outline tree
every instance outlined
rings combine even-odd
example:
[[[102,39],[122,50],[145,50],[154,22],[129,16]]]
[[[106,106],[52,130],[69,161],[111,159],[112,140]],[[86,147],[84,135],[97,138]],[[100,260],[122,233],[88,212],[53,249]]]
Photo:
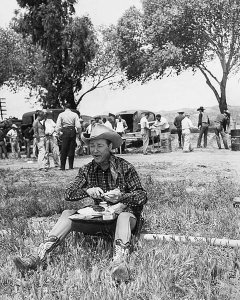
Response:
[[[207,84],[213,92],[218,102],[221,113],[227,108],[226,89],[228,79],[230,75],[238,70],[240,61],[239,53],[240,47],[240,5],[238,0],[143,0],[143,13],[138,12],[142,30],[136,34],[125,25],[130,17],[136,23],[136,8],[134,14],[129,10],[120,20],[118,26],[118,33],[122,46],[119,51],[122,68],[126,69],[128,78],[132,80],[140,80],[144,81],[161,77],[167,74],[168,70],[174,71],[178,74],[187,69],[200,70],[206,80]],[[126,63],[129,58],[134,58],[135,54],[138,58],[130,63],[135,65],[139,65],[139,51],[144,59],[140,72],[135,73],[133,68],[130,69]],[[209,66],[209,61],[217,60],[220,64],[222,70],[222,74],[214,74],[214,72]],[[136,39],[140,41],[133,53],[132,47],[136,44]],[[133,36],[131,38],[129,30]]]
[[[8,28],[6,29],[0,28],[0,87],[8,80],[12,77],[22,73],[26,66],[25,62],[26,47],[24,47],[22,39],[17,33],[12,30]]]
[[[26,9],[26,13],[15,20],[14,29],[26,36],[31,36],[34,44],[40,46],[44,57],[43,68],[45,77],[39,78],[39,84],[47,90],[46,98],[41,100],[50,107],[60,107],[66,102],[70,103],[72,108],[76,108],[76,103],[74,94],[80,91],[82,87],[81,78],[85,71],[87,63],[93,59],[96,51],[95,33],[92,23],[88,17],[77,18],[73,18],[75,0],[39,0],[35,1],[29,0],[18,0],[19,6]]]
[[[92,61],[87,64],[86,69],[82,77],[82,81],[83,85],[82,90],[78,94],[79,97],[75,105],[78,106],[84,97],[89,93],[97,89],[109,86],[112,88],[116,88],[120,86],[125,88],[126,82],[126,78],[125,73],[121,71],[120,64],[119,60],[117,56],[117,48],[118,44],[116,32],[116,28],[113,25],[107,28],[105,27],[99,28],[98,33],[98,47],[96,52],[95,57]]]

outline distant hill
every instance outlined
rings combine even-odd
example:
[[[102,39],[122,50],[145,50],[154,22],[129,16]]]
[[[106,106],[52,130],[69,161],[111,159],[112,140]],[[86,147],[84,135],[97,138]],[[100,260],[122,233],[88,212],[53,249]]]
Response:
[[[197,126],[199,113],[196,108],[182,108],[180,109],[168,111],[164,110],[156,112],[167,118],[169,124],[171,124],[174,128],[173,123],[175,118],[178,114],[178,111],[181,111],[188,112],[193,123],[193,124]],[[240,125],[240,106],[228,106],[228,108],[231,114],[231,117],[232,121],[236,121],[238,125],[239,123]],[[212,124],[218,113],[219,114],[220,113],[219,109],[218,105],[210,107],[205,107],[207,113],[209,117],[211,124]]]

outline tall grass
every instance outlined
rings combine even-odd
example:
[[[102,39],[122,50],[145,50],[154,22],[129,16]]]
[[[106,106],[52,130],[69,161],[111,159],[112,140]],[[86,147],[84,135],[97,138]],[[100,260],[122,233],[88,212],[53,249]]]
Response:
[[[112,254],[112,250],[109,244],[103,240],[87,240],[81,236],[77,240],[74,233],[69,235],[64,244],[60,245],[53,253],[45,269],[39,268],[37,272],[30,273],[23,277],[17,271],[12,262],[12,256],[19,254],[26,255],[36,251],[37,245],[45,239],[48,232],[57,219],[61,211],[67,208],[79,207],[80,203],[65,203],[63,197],[64,190],[70,178],[65,178],[62,173],[51,173],[40,175],[33,171],[20,170],[16,172],[0,169],[0,249],[1,253],[0,262],[0,299],[112,299],[155,299],[199,299],[240,299],[239,271],[236,267],[239,256],[238,249],[216,247],[201,243],[197,245],[159,241],[147,242],[143,240],[138,241],[130,258],[129,263],[132,279],[127,285],[123,284],[117,287],[111,280],[108,270],[109,261]],[[143,230],[152,232],[239,239],[239,210],[234,209],[232,205],[232,199],[239,194],[239,187],[228,178],[214,176],[211,181],[201,181],[197,178],[176,180],[172,181],[166,180],[157,181],[152,177],[143,175],[142,180],[148,193],[149,201],[144,210],[145,223]],[[166,165],[164,171],[172,167]]]

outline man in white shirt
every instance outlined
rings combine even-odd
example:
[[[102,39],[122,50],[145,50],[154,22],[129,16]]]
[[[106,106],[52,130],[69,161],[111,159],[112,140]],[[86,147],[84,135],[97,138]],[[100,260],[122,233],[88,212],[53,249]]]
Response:
[[[13,124],[11,129],[8,131],[6,136],[10,139],[11,149],[12,155],[16,158],[21,158],[19,142],[19,136],[18,129],[17,125]]]
[[[161,136],[161,133],[169,132],[170,131],[170,127],[168,122],[166,118],[161,116],[162,115],[158,114],[156,115],[156,119],[153,125],[153,127],[155,127],[157,135]]]
[[[59,114],[57,121],[56,128],[57,132],[61,135],[62,142],[60,159],[61,163],[60,171],[61,170],[65,170],[66,160],[68,156],[69,165],[69,169],[73,169],[74,157],[75,153],[76,141],[76,131],[77,129],[79,136],[81,133],[81,125],[77,113],[71,111],[70,106],[71,108],[70,104],[67,103],[65,106],[65,111]]]
[[[143,116],[140,121],[141,129],[141,133],[143,141],[143,153],[144,155],[148,154],[147,151],[147,150],[149,143],[150,130],[149,125],[148,119],[149,117],[149,112],[146,112]]]
[[[52,115],[51,111],[46,111],[45,116],[45,144],[46,156],[48,168],[50,167],[50,162],[49,158],[50,154],[50,149],[53,155],[54,167],[59,167],[59,148],[57,139],[56,124],[52,119],[51,117]]]
[[[123,119],[122,119],[121,115],[118,115],[115,121],[116,123],[115,127],[115,131],[122,137],[123,133],[124,134],[128,127],[126,121]],[[125,140],[123,140],[123,144],[121,146],[121,150],[119,147],[118,152],[119,152],[124,153],[125,149],[125,144],[126,146]]]
[[[111,129],[113,129],[111,122],[108,120],[110,119],[103,118],[103,124],[107,127]],[[105,119],[105,123],[104,120]]]
[[[182,125],[183,144],[183,152],[192,152],[193,150],[193,149],[191,145],[191,129],[195,128],[195,127],[189,117],[190,117],[190,115],[189,113],[185,113],[185,116],[181,123]]]

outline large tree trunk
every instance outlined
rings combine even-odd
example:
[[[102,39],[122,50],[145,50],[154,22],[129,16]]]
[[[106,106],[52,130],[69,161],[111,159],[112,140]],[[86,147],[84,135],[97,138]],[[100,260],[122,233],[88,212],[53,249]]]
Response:
[[[72,109],[76,109],[76,105],[75,100],[73,89],[73,83],[71,79],[71,78],[66,79],[66,77],[62,86],[60,94],[61,102],[63,104],[68,103],[70,104]]]
[[[218,102],[220,111],[222,114],[227,108],[226,93],[227,75],[223,75],[222,79],[223,80],[219,81],[215,78],[210,71],[205,68],[199,67],[200,70],[204,76],[206,80],[206,83],[213,92]],[[216,84],[217,82],[218,86],[219,84],[220,92],[218,91],[212,83],[209,77],[209,73],[211,78],[214,78]]]
[[[221,113],[223,113],[228,107],[227,108],[226,93],[226,86],[227,80],[224,78],[223,78],[220,84],[220,87],[221,95],[219,99],[219,108]]]

